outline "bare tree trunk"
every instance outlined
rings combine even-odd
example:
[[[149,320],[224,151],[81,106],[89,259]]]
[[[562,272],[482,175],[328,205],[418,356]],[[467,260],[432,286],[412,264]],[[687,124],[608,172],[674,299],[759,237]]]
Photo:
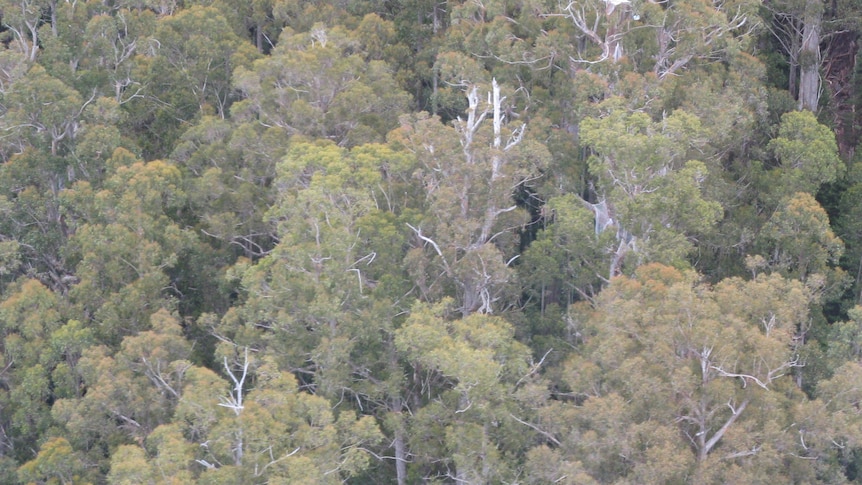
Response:
[[[393,443],[397,485],[405,485],[407,482],[407,458],[408,452],[405,440],[405,419],[402,413],[405,406],[401,397],[393,397],[389,402],[389,410],[391,414],[394,431],[394,438]],[[391,357],[390,365],[397,366],[397,360]]]
[[[256,40],[256,45],[258,52],[262,53],[264,52],[263,45],[263,41],[264,37],[263,32],[263,27],[262,23],[256,26],[256,34],[255,32]]]
[[[51,29],[53,37],[58,37],[57,16],[57,1],[52,1],[50,7],[51,25]]]
[[[808,0],[803,20],[803,33],[801,49],[799,57],[800,71],[798,106],[800,110],[816,111],[818,106],[821,87],[820,74],[821,57],[820,48],[820,38],[823,8],[822,3],[817,0]]]
[[[792,96],[798,97],[799,56],[801,49],[801,35],[793,35],[791,41],[791,45],[789,57],[788,90]]]
[[[608,20],[608,26],[605,38],[605,42],[607,46],[607,55],[616,63],[624,56],[622,42],[623,31],[622,26],[627,10],[628,4],[624,4],[607,14]]]
[[[406,459],[406,448],[403,430],[399,429],[395,433],[394,445],[395,451],[395,463],[397,482],[398,485],[406,485],[407,474]]]

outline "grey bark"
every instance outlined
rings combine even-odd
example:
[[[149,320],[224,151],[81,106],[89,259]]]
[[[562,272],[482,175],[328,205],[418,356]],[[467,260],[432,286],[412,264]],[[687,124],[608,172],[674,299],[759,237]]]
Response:
[[[801,49],[799,58],[800,70],[798,105],[798,109],[803,110],[816,111],[818,107],[821,88],[820,69],[821,61],[820,42],[823,8],[822,4],[817,0],[809,0],[803,19],[803,33]]]

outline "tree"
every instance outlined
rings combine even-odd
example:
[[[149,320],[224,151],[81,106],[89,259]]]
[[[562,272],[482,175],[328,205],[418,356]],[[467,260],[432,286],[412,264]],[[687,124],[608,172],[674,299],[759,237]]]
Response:
[[[68,441],[60,437],[48,439],[41,447],[37,457],[21,466],[18,471],[19,479],[23,482],[52,483],[60,483],[64,485],[70,485],[80,480],[79,474],[83,471],[83,465],[73,451]]]
[[[155,86],[157,95],[169,96],[163,101],[180,106],[183,99],[177,97],[176,87],[182,85],[197,105],[195,111],[202,110],[208,103],[218,116],[225,117],[230,103],[230,77],[235,67],[249,63],[255,56],[248,52],[247,45],[234,35],[229,25],[216,9],[205,7],[192,7],[177,14],[161,19],[157,25],[155,35],[160,45],[151,73],[161,86]],[[214,32],[220,33],[220,37],[212,38]],[[178,114],[188,116],[182,110]]]
[[[832,273],[844,249],[843,243],[830,228],[828,216],[824,210],[810,194],[801,192],[789,199],[776,211],[763,228],[761,235],[768,248],[769,266],[787,275],[805,281],[809,275],[818,274],[822,277]],[[840,280],[843,272],[832,276]]]
[[[14,43],[18,50],[25,55],[30,62],[35,60],[39,51],[39,29],[42,24],[43,10],[56,3],[49,0],[23,0],[19,2],[11,1],[4,1],[2,5],[3,17],[3,26],[7,28],[13,37]]]
[[[772,15],[772,31],[788,58],[788,91],[797,98],[798,110],[805,110],[816,113],[819,109],[819,102],[822,94],[821,75],[820,71],[822,62],[821,45],[825,8],[825,3],[817,0],[779,2],[769,5],[768,9]]]
[[[112,485],[120,485],[145,484],[154,482],[155,474],[151,466],[147,462],[145,450],[136,445],[120,445],[112,455],[112,459],[111,468],[107,476],[107,481]]]
[[[77,92],[49,74],[41,66],[33,65],[26,76],[14,84],[5,98],[9,112],[4,118],[4,128],[15,133],[19,150],[28,146],[36,146],[44,149],[54,156],[61,155],[62,142],[74,139],[77,133],[79,119],[87,105],[94,100],[95,96],[85,101]],[[58,182],[52,189],[55,193],[60,187]]]
[[[146,91],[144,83],[144,69],[147,63],[145,56],[149,48],[154,47],[156,42],[153,36],[156,26],[156,17],[149,10],[137,10],[121,9],[112,15],[106,13],[92,16],[87,22],[82,37],[90,40],[85,44],[82,57],[81,68],[89,70],[91,76],[99,79],[103,78],[105,93],[112,93],[115,101],[122,104],[143,96]]]
[[[694,477],[699,481],[732,480],[750,481],[759,475],[806,481],[813,479],[820,467],[828,464],[833,448],[814,453],[801,442],[793,423],[807,415],[805,404],[795,409],[792,404],[808,400],[796,387],[792,375],[802,364],[799,356],[812,294],[801,283],[784,279],[775,274],[746,281],[732,277],[711,287],[697,283],[696,275],[653,264],[640,267],[633,278],[619,277],[598,297],[596,310],[587,315],[582,331],[585,342],[568,363],[563,377],[568,386],[567,400],[551,401],[539,411],[533,426],[548,443],[559,448],[558,466],[580,467],[596,481],[632,480],[638,482],[665,482]]]
[[[3,405],[7,411],[0,422],[4,431],[3,448],[6,453],[19,459],[32,458],[30,444],[36,441],[54,425],[49,410],[54,399],[56,386],[52,381],[52,372],[62,359],[51,347],[52,336],[61,328],[65,311],[64,304],[59,297],[35,279],[23,278],[8,287],[4,300],[0,305],[3,339],[2,379],[4,384],[2,395]]]
[[[862,255],[859,251],[859,243],[862,239],[862,227],[858,226],[860,220],[858,213],[859,209],[862,205],[859,204],[862,188],[859,184],[855,183],[842,192],[836,219],[833,223],[835,233],[846,245],[842,266],[855,281],[854,290],[856,297],[854,304],[862,303],[862,294],[859,286],[862,281]]]
[[[526,124],[509,129],[506,116],[506,99],[501,93],[501,87],[494,81],[486,103],[480,101],[478,86],[471,87],[467,93],[469,104],[465,119],[456,120],[453,128],[445,127],[436,119],[422,115],[402,119],[402,127],[390,138],[416,153],[425,190],[425,216],[410,226],[416,237],[415,248],[409,257],[414,261],[413,276],[424,298],[433,301],[446,286],[454,285],[460,310],[465,315],[475,312],[488,313],[504,309],[513,302],[509,287],[514,281],[510,266],[515,256],[515,231],[527,223],[524,212],[513,199],[515,190],[526,189],[539,177],[548,160],[547,150],[525,135]]]
[[[106,346],[94,345],[84,350],[75,368],[87,391],[81,395],[58,400],[52,408],[53,416],[71,432],[75,446],[91,453],[91,457],[103,460],[97,443],[104,442],[127,444],[144,439],[158,427],[169,422],[180,399],[186,374],[192,366],[188,359],[191,345],[183,339],[179,321],[164,310],[151,314],[150,323],[152,329],[124,338],[119,352],[112,354]]]
[[[77,284],[69,293],[79,312],[78,319],[100,321],[102,338],[116,346],[121,338],[145,326],[156,300],[163,300],[158,306],[170,306],[171,291],[181,299],[187,281],[194,280],[196,272],[188,272],[181,283],[168,271],[186,258],[195,257],[199,244],[192,230],[182,228],[170,218],[186,203],[182,174],[174,165],[160,160],[144,163],[122,148],[116,150],[108,161],[109,169],[102,188],[96,191],[90,183],[82,181],[63,193],[64,214],[69,225],[74,228],[74,235],[65,255],[76,268]]]
[[[545,227],[539,231],[537,237],[522,254],[523,259],[518,266],[519,280],[539,299],[542,310],[549,304],[557,304],[564,307],[579,300],[591,298],[597,294],[603,285],[606,269],[610,263],[609,256],[604,248],[614,245],[614,234],[605,227],[611,221],[599,219],[575,194],[566,194],[549,199],[543,208]]]
[[[408,319],[395,335],[395,345],[433,395],[424,406],[411,405],[418,408],[408,422],[411,430],[413,454],[429,467],[440,461],[435,468],[444,468],[446,477],[459,482],[486,483],[506,480],[514,471],[504,458],[519,452],[524,443],[517,438],[520,431],[518,389],[537,368],[530,369],[531,362],[527,347],[515,341],[513,327],[500,317],[475,313],[460,319],[449,319],[445,313],[452,300],[445,300],[433,307],[420,303],[415,304]]]
[[[181,132],[182,127],[202,115],[213,115],[225,118],[234,99],[231,78],[234,69],[240,66],[250,66],[257,54],[253,47],[237,36],[217,9],[210,7],[193,6],[174,15],[163,17],[156,22],[154,37],[148,58],[138,60],[146,74],[139,80],[146,89],[124,106],[130,115],[129,122],[134,131],[139,134],[141,146],[152,156],[168,156]]]
[[[317,24],[310,32],[284,37],[269,57],[256,61],[251,69],[244,67],[235,72],[236,85],[245,99],[238,104],[233,112],[237,120],[257,122],[267,127],[278,127],[288,135],[299,134],[330,139],[342,146],[354,146],[370,142],[380,142],[387,131],[393,128],[397,117],[406,110],[410,97],[396,86],[389,66],[383,61],[365,59],[361,52],[355,52],[356,40],[353,33],[341,28],[329,28],[322,24]]]
[[[374,291],[389,292],[388,282],[375,280],[377,276],[391,279],[398,288],[397,275],[384,275],[376,270],[376,265],[399,256],[379,254],[369,233],[371,221],[383,222],[374,230],[386,233],[393,231],[392,223],[380,214],[387,203],[399,203],[397,192],[388,190],[387,169],[392,176],[410,169],[412,161],[410,155],[380,146],[361,146],[349,152],[330,143],[295,143],[278,167],[279,198],[268,215],[275,220],[280,243],[258,265],[247,267],[242,282],[249,296],[238,317],[255,326],[278,328],[287,331],[287,335],[276,334],[271,337],[279,339],[290,335],[289,340],[279,343],[292,365],[302,369],[315,361],[310,355],[322,355],[313,349],[349,335],[354,331],[363,331],[360,315],[369,305]],[[339,352],[334,348],[322,353]]]
[[[278,129],[247,123],[237,126],[217,117],[207,116],[181,136],[177,146],[171,156],[180,168],[188,172],[186,192],[193,212],[200,221],[201,231],[215,240],[222,241],[241,251],[243,256],[250,258],[263,257],[273,248],[277,238],[273,227],[266,219],[266,211],[275,204],[277,194],[274,185],[277,162],[287,153],[287,141]]]
[[[512,35],[516,40],[506,42],[503,46],[514,47],[511,52],[501,51],[492,53],[505,62],[545,67],[562,61],[568,73],[583,69],[609,73],[634,67],[639,72],[653,71],[660,79],[677,74],[683,69],[711,59],[732,57],[751,40],[758,23],[757,2],[741,2],[711,1],[681,2],[664,5],[648,2],[633,2],[627,0],[566,2],[520,9],[521,16],[517,29]],[[483,4],[491,17],[500,10],[505,2]],[[506,12],[504,16],[513,17],[518,14]]]
[[[802,111],[785,113],[781,118],[778,135],[768,143],[767,147],[772,151],[779,162],[778,183],[775,188],[783,190],[777,194],[783,197],[790,196],[796,192],[806,192],[815,194],[822,184],[835,182],[844,173],[844,165],[838,155],[838,149],[834,133],[827,127],[819,123],[812,112]]]
[[[240,477],[277,481],[281,483],[339,483],[344,479],[361,472],[368,464],[368,456],[364,450],[366,446],[373,446],[380,438],[378,429],[369,416],[358,418],[347,411],[335,418],[326,399],[297,390],[296,380],[288,373],[280,371],[270,358],[258,363],[249,359],[248,351],[244,351],[235,367],[225,359],[225,371],[233,386],[213,375],[203,381],[200,369],[198,377],[187,384],[178,413],[184,420],[181,427],[198,441],[195,463],[204,470],[198,483],[218,483]],[[256,374],[256,384],[251,391],[244,389],[243,381],[252,377],[252,371]],[[204,384],[207,380],[218,380],[216,387],[200,388],[195,384]]]
[[[410,152],[376,144],[360,145],[349,151],[329,142],[294,142],[278,165],[274,185],[278,197],[266,217],[273,222],[279,243],[255,264],[241,260],[231,272],[240,282],[244,299],[212,326],[212,331],[224,341],[257,349],[261,359],[268,358],[283,372],[296,372],[302,387],[312,389],[319,396],[332,399],[344,413],[352,413],[351,405],[364,414],[384,416],[404,411],[407,402],[401,387],[403,376],[391,342],[398,315],[413,297],[401,266],[410,231],[399,217],[409,212],[408,181],[416,163]],[[404,444],[404,435],[394,438]]]
[[[53,356],[58,362],[52,373],[52,384],[56,398],[66,398],[81,397],[85,389],[83,381],[77,367],[85,350],[96,343],[96,340],[93,329],[84,327],[80,321],[70,319],[67,323],[53,331],[50,337],[50,344]]]
[[[567,17],[573,25],[588,42],[597,46],[601,52],[593,62],[599,62],[610,59],[615,63],[623,57],[623,47],[622,38],[633,16],[638,16],[635,12],[632,16],[631,2],[627,1],[620,2],[569,2],[567,6],[560,5],[560,11],[557,15]],[[592,56],[584,56],[585,52],[578,52],[579,56],[573,61],[577,62],[582,59],[588,62],[592,61]]]
[[[700,120],[679,109],[657,123],[641,112],[628,113],[615,107],[612,99],[608,103],[608,114],[602,117],[585,119],[581,125],[581,142],[596,152],[588,161],[591,173],[596,177],[598,204],[588,206],[596,213],[597,228],[617,230],[616,244],[608,273],[610,279],[620,271],[627,253],[633,252],[639,263],[654,261],[680,265],[692,248],[690,237],[708,232],[721,215],[720,204],[704,198],[702,186],[709,173],[706,165],[689,157],[699,147]]]
[[[751,41],[760,21],[756,11],[759,6],[757,2],[716,0],[718,1],[678,2],[665,9],[657,4],[642,4],[641,11],[645,25],[656,25],[656,46],[650,46],[657,50],[653,70],[661,79],[676,74],[682,69],[700,61],[707,62],[711,59],[720,58],[728,59],[738,55],[738,51]]]

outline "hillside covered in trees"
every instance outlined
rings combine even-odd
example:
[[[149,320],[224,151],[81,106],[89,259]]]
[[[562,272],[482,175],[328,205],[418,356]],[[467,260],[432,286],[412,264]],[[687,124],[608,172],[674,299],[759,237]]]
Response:
[[[862,5],[854,0],[338,0],[0,0],[0,484],[445,484],[862,483],[862,208],[862,72],[857,45],[862,39]]]

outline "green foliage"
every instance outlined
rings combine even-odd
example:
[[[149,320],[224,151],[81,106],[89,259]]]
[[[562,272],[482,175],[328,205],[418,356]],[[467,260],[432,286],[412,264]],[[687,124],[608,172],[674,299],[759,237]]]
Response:
[[[862,452],[859,284],[862,279],[859,179],[850,160],[856,144],[852,40],[860,35],[858,4],[795,1],[582,2],[231,0],[0,0],[0,406],[0,483],[232,484],[407,483],[844,483],[858,481]]]
[[[381,141],[384,134],[393,127],[398,115],[406,109],[410,97],[395,86],[390,67],[383,61],[366,59],[356,51],[357,43],[353,33],[338,27],[330,28],[323,24],[316,24],[310,32],[283,36],[279,44],[268,57],[258,60],[251,66],[237,68],[233,80],[245,99],[233,108],[232,115],[242,121],[258,119],[266,125],[280,128],[285,135],[302,135],[332,139],[342,146],[354,146],[364,143]]]
[[[503,457],[524,447],[523,437],[517,436],[517,422],[512,419],[512,411],[519,411],[518,401],[512,397],[529,371],[528,348],[514,340],[512,327],[501,318],[478,314],[451,321],[445,320],[444,311],[453,302],[445,300],[434,308],[417,302],[403,327],[396,332],[395,345],[416,370],[427,374],[427,382],[436,384],[433,391],[442,397],[437,403],[425,405],[411,420],[411,434],[419,438],[434,436],[437,443],[414,443],[416,452],[431,464],[436,458],[452,462],[447,465],[455,469],[453,477],[474,482],[489,482],[504,480],[514,472],[506,463]]]
[[[597,293],[601,285],[600,276],[610,263],[603,249],[613,244],[612,233],[608,230],[597,235],[593,212],[588,209],[572,193],[550,199],[543,209],[548,226],[538,232],[537,237],[523,253],[523,259],[517,269],[525,287],[530,288],[533,297],[540,299],[542,308],[551,303],[566,305],[586,296],[590,297]]]
[[[782,117],[778,136],[769,142],[768,147],[780,162],[780,172],[776,196],[785,197],[797,192],[816,193],[821,184],[834,182],[844,172],[844,165],[839,158],[835,136],[828,127],[818,123],[814,115],[807,111],[785,113]]]
[[[637,264],[654,261],[684,267],[686,257],[694,248],[689,239],[708,232],[721,216],[721,207],[718,202],[705,199],[702,187],[709,174],[707,166],[689,157],[702,146],[702,131],[699,119],[679,109],[659,122],[654,122],[643,112],[628,113],[616,105],[618,100],[605,101],[608,114],[598,119],[588,118],[582,124],[582,142],[596,152],[589,160],[590,171],[597,177],[599,201],[607,203],[607,225],[626,232],[637,239],[635,243],[623,241],[633,247]]]
[[[813,295],[802,284],[773,275],[746,281],[730,278],[712,288],[698,284],[695,276],[657,265],[645,265],[633,277],[616,279],[599,297],[596,310],[586,327],[585,343],[568,363],[563,377],[578,405],[552,401],[540,411],[539,429],[567,456],[565,463],[558,457],[554,461],[560,468],[580,462],[585,472],[598,481],[674,482],[693,476],[709,482],[736,472],[748,482],[765,468],[769,476],[808,481],[831,463],[834,447],[814,445],[814,435],[840,437],[843,417],[823,414],[820,426],[790,425],[811,419],[820,402],[806,400],[791,382],[790,374],[800,365],[798,333],[808,321],[808,304]],[[805,447],[800,447],[798,432],[804,433]],[[786,461],[796,460],[793,467],[785,468]],[[777,451],[770,453],[758,452],[768,447]],[[807,429],[819,429],[809,437]],[[688,439],[680,443],[679,434]]]
[[[825,276],[837,263],[844,249],[843,242],[834,234],[829,225],[828,214],[809,193],[800,192],[784,202],[763,228],[761,235],[768,247],[767,253],[770,257],[769,266],[804,281],[809,274],[818,273]]]
[[[32,482],[69,484],[82,480],[79,476],[84,467],[79,458],[75,456],[73,449],[66,439],[59,437],[49,439],[42,445],[36,458],[19,467],[18,471],[19,479],[23,482]]]

